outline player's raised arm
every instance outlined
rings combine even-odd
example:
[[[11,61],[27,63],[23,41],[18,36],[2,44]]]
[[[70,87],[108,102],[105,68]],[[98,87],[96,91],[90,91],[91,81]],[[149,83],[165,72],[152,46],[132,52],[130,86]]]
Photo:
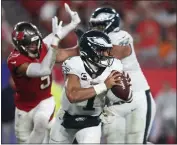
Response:
[[[65,28],[69,26],[67,25],[64,27],[62,27],[62,23],[61,21],[59,25],[57,24],[58,20],[55,16],[52,20],[53,32],[53,38],[51,43],[52,44],[48,46],[48,51],[46,55],[42,61],[41,63],[30,63],[26,62],[26,63],[20,65],[16,70],[17,74],[21,75],[25,75],[29,77],[40,77],[45,76],[51,74],[52,69],[56,60],[56,56],[58,52],[59,53],[57,50],[58,46],[58,44],[71,30],[72,29],[67,29]]]
[[[80,23],[80,19],[78,13],[76,11],[72,11],[68,5],[68,4],[65,3],[65,8],[66,12],[70,15],[71,19],[71,22],[63,28],[63,32],[65,36],[66,35],[65,32],[71,31],[75,29],[78,25]],[[76,46],[75,46],[71,48],[67,48],[63,49],[64,48],[59,48],[60,53],[57,55],[56,62],[60,63],[66,60],[68,57],[73,56],[79,55],[79,48],[77,44]],[[43,39],[44,43],[48,45],[49,47],[50,43],[51,45],[52,39],[53,34],[49,34],[48,36]],[[58,19],[59,18],[55,17],[54,25],[52,25],[52,30],[56,32],[57,33],[58,33],[56,28],[57,28],[58,23]]]

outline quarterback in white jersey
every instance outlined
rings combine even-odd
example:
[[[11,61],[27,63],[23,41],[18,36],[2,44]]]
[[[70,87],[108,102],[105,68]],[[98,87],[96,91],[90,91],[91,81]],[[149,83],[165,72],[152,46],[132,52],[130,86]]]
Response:
[[[92,30],[83,34],[79,42],[79,45],[82,50],[80,56],[75,56],[70,58],[63,63],[62,68],[65,75],[65,87],[63,91],[62,98],[61,108],[58,113],[55,121],[52,127],[51,132],[50,139],[49,143],[72,143],[75,137],[78,143],[100,143],[101,135],[101,123],[100,114],[102,113],[105,102],[105,97],[108,89],[112,88],[113,85],[120,85],[120,79],[119,74],[115,74],[116,71],[122,72],[123,68],[120,61],[110,56],[110,52],[112,48],[111,42],[108,36],[100,31]]]
[[[106,115],[103,120],[104,122],[103,129],[103,133],[106,138],[107,143],[146,143],[147,139],[155,114],[155,104],[152,96],[150,92],[150,88],[144,75],[137,60],[133,44],[133,39],[130,34],[125,31],[119,30],[119,22],[120,20],[119,15],[114,9],[110,8],[99,8],[94,11],[89,21],[91,29],[101,30],[106,33],[107,33],[110,38],[113,45],[113,48],[111,52],[113,56],[121,60],[121,62],[123,65],[123,70],[130,75],[133,92],[133,101],[129,104],[121,102],[123,101],[114,102],[112,98],[116,97],[110,92],[108,92],[108,98],[110,98],[110,104],[105,110]]]

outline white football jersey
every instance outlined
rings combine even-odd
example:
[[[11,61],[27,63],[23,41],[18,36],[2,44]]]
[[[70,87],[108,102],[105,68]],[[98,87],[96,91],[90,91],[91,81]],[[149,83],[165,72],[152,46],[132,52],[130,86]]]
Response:
[[[108,34],[111,40],[113,45],[118,45],[120,42],[122,38],[127,37],[129,38],[129,44],[132,50],[132,54],[127,57],[121,60],[121,62],[123,65],[123,70],[129,74],[131,78],[132,88],[133,91],[138,91],[145,90],[149,89],[149,86],[145,77],[141,69],[135,53],[133,43],[133,39],[132,37],[128,32],[120,30],[121,31],[116,32],[112,32]]]
[[[113,70],[116,70],[122,73],[123,67],[120,60],[114,59],[113,64],[109,67],[107,67],[101,71],[100,72],[97,76],[98,77],[93,76],[96,74],[90,73],[89,74],[87,63],[84,63],[80,57],[81,56],[75,56],[68,59],[63,63],[62,68],[63,71],[65,75],[68,74],[73,74],[78,76],[80,80],[81,86],[83,88],[88,88],[100,83],[103,83]],[[95,96],[95,97],[88,100],[76,103],[70,103],[67,97],[65,92],[65,88],[63,89],[61,105],[63,110],[68,112],[69,114],[74,115],[87,115],[96,116],[100,115],[102,111],[105,104],[105,100],[106,92],[102,94],[100,95],[102,96]],[[67,80],[65,80],[65,87],[67,84]]]

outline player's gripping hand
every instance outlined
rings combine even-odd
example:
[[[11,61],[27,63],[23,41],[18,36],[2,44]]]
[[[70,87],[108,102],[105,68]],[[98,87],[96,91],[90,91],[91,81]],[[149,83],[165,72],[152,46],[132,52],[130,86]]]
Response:
[[[121,73],[119,73],[116,71],[112,71],[111,73],[107,78],[104,83],[105,83],[105,84],[108,90],[109,89],[111,88],[115,85],[120,85],[120,83],[118,82],[120,82],[122,78],[121,77]]]
[[[123,70],[123,75],[126,79],[128,85],[131,86],[132,86],[131,81],[131,79],[128,73],[125,73]]]
[[[62,26],[62,22],[61,20],[58,26],[58,18],[56,16],[52,18],[52,33],[53,33],[55,37],[59,38],[59,40],[61,40],[66,37],[69,33],[70,32],[75,28],[71,25],[71,23],[64,26]]]
[[[72,25],[75,29],[77,26],[81,21],[79,16],[77,12],[76,11],[72,11],[67,3],[65,3],[65,8],[66,12],[70,15],[71,19],[71,23],[69,24],[73,24]]]

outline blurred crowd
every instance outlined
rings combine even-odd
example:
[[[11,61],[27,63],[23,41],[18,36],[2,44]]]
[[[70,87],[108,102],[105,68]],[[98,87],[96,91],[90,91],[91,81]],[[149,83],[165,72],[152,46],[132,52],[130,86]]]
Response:
[[[28,0],[16,0],[16,5],[24,11],[26,19],[37,25],[43,34],[44,37],[51,32],[51,19],[55,15],[66,24],[70,22],[70,18],[64,8],[64,3],[66,2],[70,5],[72,9],[77,11],[81,19],[80,28],[85,31],[89,29],[89,24],[88,22],[91,14],[97,7],[104,6],[109,6],[114,8],[119,14],[121,19],[120,28],[129,32],[133,36],[135,48],[140,65],[144,68],[176,68],[176,9],[176,1],[144,1],[126,0],[108,1],[104,0],[100,1],[75,1],[65,0],[61,1],[41,0],[36,1]],[[17,17],[20,19],[20,11],[19,15],[15,13],[11,13],[12,17],[7,17],[6,13],[10,10],[4,7],[2,3],[2,11],[1,15],[2,19],[2,25],[1,29],[2,35],[1,59],[2,81],[2,104],[6,104],[2,108],[2,141],[5,143],[15,142],[13,126],[14,116],[13,91],[13,84],[7,66],[6,60],[10,52],[13,48],[11,42],[11,34],[12,26],[19,21],[15,21]],[[173,143],[176,136],[176,104],[172,104],[176,98],[176,91],[171,88],[169,84],[165,82],[163,87],[160,91],[156,98],[157,104],[157,114],[153,129],[150,138],[155,143]],[[62,48],[72,47],[77,44],[77,35],[72,31],[66,38],[62,40],[61,45]],[[56,65],[53,72],[56,82],[62,84],[63,78],[60,67]],[[166,100],[171,100],[171,102],[166,102]]]
[[[136,51],[141,63],[146,67],[174,67],[176,62],[176,6],[175,1],[139,1],[127,0],[125,1],[71,1],[73,2],[68,1],[72,8],[78,12],[81,19],[81,25],[79,26],[85,30],[89,29],[88,22],[90,15],[97,7],[102,6],[110,6],[116,9],[120,15],[121,19],[121,29],[128,31],[129,33],[133,35]],[[21,0],[21,4],[30,12],[32,16],[37,18],[44,27],[50,32],[51,30],[51,18],[56,15],[67,24],[70,20],[65,11],[63,5],[64,1],[45,1],[28,2]],[[70,34],[64,41],[61,45],[64,47],[73,46],[76,42],[76,38],[75,34]],[[36,8],[35,10],[34,5]]]

